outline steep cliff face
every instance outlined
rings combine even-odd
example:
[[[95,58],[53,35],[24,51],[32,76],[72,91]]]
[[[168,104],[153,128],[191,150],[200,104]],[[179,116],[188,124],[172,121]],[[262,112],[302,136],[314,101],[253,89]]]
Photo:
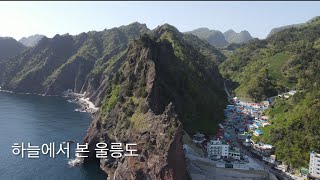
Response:
[[[94,147],[96,143],[101,142],[111,143],[112,142],[122,142],[137,143],[139,157],[124,157],[121,159],[115,159],[111,158],[100,160],[101,168],[107,172],[109,177],[115,179],[187,179],[186,165],[182,145],[182,125],[175,111],[172,103],[165,104],[161,104],[163,92],[162,87],[159,87],[160,80],[158,63],[166,63],[174,58],[174,54],[171,45],[167,42],[155,42],[146,35],[142,39],[135,42],[130,46],[128,51],[125,55],[125,59],[119,71],[119,74],[114,76],[110,83],[112,89],[103,101],[99,115],[92,124],[84,141],[88,143],[91,151],[89,160],[95,159]]]
[[[111,157],[107,159],[100,159],[101,168],[113,179],[187,179],[186,165],[182,145],[182,127],[188,131],[195,131],[199,130],[213,132],[216,124],[221,120],[219,115],[225,104],[221,77],[215,72],[218,62],[216,58],[220,55],[214,56],[212,51],[198,51],[190,40],[189,36],[181,33],[174,27],[166,24],[155,29],[150,35],[146,34],[131,44],[128,49],[116,58],[112,62],[103,72],[94,77],[87,83],[89,87],[99,86],[98,91],[92,91],[88,95],[100,105],[99,113],[93,122],[84,141],[90,145],[90,157],[85,161],[95,160],[95,144],[99,142],[105,142],[109,144],[113,142],[126,142],[138,144],[138,157],[125,157],[121,159],[115,159]],[[95,83],[96,78],[101,83]],[[206,46],[197,46],[204,48]]]

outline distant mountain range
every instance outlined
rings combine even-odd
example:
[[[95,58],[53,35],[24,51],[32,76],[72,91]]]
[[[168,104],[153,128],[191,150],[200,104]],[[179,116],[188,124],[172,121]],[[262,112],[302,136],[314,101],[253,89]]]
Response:
[[[208,42],[212,45],[216,47],[223,47],[233,43],[239,44],[246,43],[252,39],[254,39],[253,38],[248,31],[242,31],[239,33],[238,33],[231,29],[223,33],[221,31],[215,30],[211,30],[207,28],[199,28],[192,31],[186,32],[188,34],[192,34],[197,36],[202,39],[207,41]]]
[[[36,45],[43,37],[46,37],[43,35],[36,34],[28,37],[24,37],[19,40],[19,42],[28,47],[32,47]]]

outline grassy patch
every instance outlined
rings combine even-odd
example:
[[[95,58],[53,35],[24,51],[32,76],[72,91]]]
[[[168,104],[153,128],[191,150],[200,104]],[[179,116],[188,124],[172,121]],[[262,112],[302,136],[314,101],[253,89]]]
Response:
[[[106,102],[106,107],[107,111],[110,111],[116,104],[118,100],[118,98],[120,87],[119,85],[115,86],[114,86],[111,92],[111,96]]]
[[[147,119],[146,119],[144,114],[142,113],[137,109],[130,119],[130,122],[133,123],[135,128],[140,132],[148,131],[148,123]]]
[[[318,38],[314,43],[313,48],[316,49],[320,50],[320,38]]]
[[[252,139],[252,140],[256,142],[256,143],[261,142],[265,143],[269,143],[273,144],[270,141],[270,132],[272,128],[272,125],[268,125],[270,126],[264,126],[266,127],[259,128],[263,133],[263,135],[258,136],[254,136],[253,134]]]
[[[282,82],[288,86],[290,86],[290,84],[288,84],[282,72],[282,68],[286,63],[290,57],[290,56],[284,53],[279,53],[277,54],[276,54],[270,58],[266,60],[266,64],[268,69],[269,69],[270,76],[274,79],[276,79]]]

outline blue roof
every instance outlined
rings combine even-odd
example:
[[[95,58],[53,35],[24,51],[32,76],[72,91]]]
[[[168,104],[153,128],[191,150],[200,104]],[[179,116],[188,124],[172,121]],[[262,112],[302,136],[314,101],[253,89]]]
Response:
[[[254,131],[259,134],[263,134],[263,132],[261,130],[257,129]]]
[[[259,123],[253,123],[257,126],[260,127],[262,125]]]
[[[249,106],[244,106],[244,108],[249,109],[253,109],[253,107]]]

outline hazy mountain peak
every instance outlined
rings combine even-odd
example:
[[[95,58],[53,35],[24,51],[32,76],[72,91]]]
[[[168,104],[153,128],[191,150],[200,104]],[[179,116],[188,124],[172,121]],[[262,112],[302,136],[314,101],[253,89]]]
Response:
[[[198,37],[207,41],[212,45],[216,47],[222,47],[226,46],[231,43],[236,43],[240,44],[241,43],[245,43],[252,39],[252,37],[249,32],[245,30],[240,32],[240,33],[235,32],[233,29],[230,29],[223,33],[221,31],[215,30],[211,30],[205,27],[200,27],[202,28],[198,28],[192,31],[187,32],[185,33],[189,33],[198,36]]]
[[[212,45],[216,47],[223,47],[227,45],[228,45],[228,43],[225,38],[221,31],[215,30],[211,30],[207,28],[203,27],[201,28],[200,28],[187,32],[186,33],[195,35],[202,39],[206,40],[208,42]]]
[[[26,46],[30,47],[34,46],[44,37],[46,36],[43,35],[36,34],[28,37],[24,37],[19,40],[19,42]]]
[[[239,33],[241,33],[250,34],[247,30],[244,30]]]
[[[233,33],[231,34],[237,33],[232,29],[230,29],[226,31],[225,30],[224,34],[228,34]]]
[[[237,34],[233,29],[229,29],[229,30],[223,33],[226,39],[228,39],[236,34]]]
[[[239,43],[237,44],[245,43],[251,40],[252,38],[252,37],[248,31],[246,30],[244,30],[239,33],[235,32],[235,31],[231,29],[227,31],[224,34],[224,35],[226,39],[229,43]]]

